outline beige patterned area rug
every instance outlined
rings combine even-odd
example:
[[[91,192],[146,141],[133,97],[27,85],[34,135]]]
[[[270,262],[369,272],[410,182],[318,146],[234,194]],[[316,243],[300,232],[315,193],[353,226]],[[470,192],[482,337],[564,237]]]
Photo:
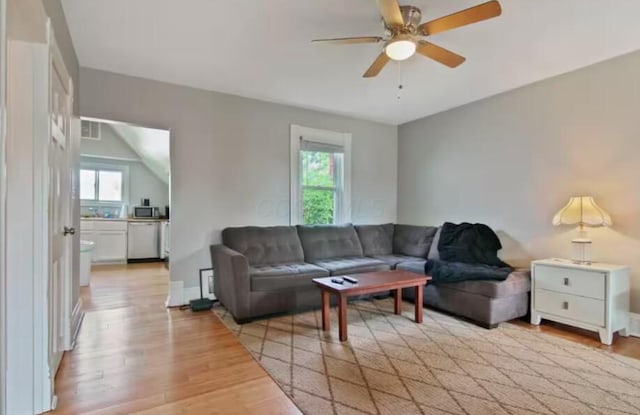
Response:
[[[588,347],[546,334],[534,332],[507,323],[494,330],[486,330],[449,316],[425,309],[423,324],[413,323],[413,304],[404,303],[402,316],[394,315],[392,299],[350,302],[348,314],[348,342],[341,344],[338,339],[336,310],[332,309],[331,331],[321,331],[321,312],[317,311],[271,318],[238,326],[222,308],[214,310],[262,365],[291,397],[305,414],[392,414],[396,415],[425,414],[514,414],[640,414],[640,361]]]

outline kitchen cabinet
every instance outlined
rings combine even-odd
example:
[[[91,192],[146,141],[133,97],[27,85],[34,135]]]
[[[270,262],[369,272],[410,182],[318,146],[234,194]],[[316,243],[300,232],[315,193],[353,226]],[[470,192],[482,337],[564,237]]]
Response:
[[[81,220],[81,239],[94,242],[95,244],[92,259],[92,263],[125,263],[127,260],[127,222],[122,220]]]

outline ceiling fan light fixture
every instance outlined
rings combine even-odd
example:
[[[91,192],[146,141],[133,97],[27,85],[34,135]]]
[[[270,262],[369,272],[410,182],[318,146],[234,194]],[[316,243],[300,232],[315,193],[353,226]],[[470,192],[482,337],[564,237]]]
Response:
[[[406,60],[415,54],[416,50],[416,43],[411,39],[407,37],[403,37],[394,39],[388,43],[385,47],[385,52],[388,57],[393,60],[398,61]]]

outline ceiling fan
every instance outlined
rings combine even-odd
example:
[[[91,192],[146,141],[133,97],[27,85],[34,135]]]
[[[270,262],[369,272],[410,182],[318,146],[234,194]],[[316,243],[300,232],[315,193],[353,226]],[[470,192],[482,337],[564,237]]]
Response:
[[[325,39],[312,40],[313,43],[350,44],[377,43],[384,42],[384,49],[364,74],[363,78],[376,77],[390,60],[403,61],[417,53],[432,59],[449,67],[454,68],[465,62],[465,58],[455,53],[422,39],[421,38],[499,16],[501,12],[501,7],[498,1],[494,0],[427,22],[420,24],[422,13],[419,8],[412,6],[400,6],[397,0],[377,0],[385,29],[384,37],[374,36]]]

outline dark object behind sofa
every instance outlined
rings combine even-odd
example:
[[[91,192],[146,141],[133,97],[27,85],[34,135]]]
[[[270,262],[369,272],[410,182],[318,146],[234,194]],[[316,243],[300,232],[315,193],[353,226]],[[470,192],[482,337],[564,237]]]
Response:
[[[440,260],[454,262],[459,262],[471,264],[483,264],[501,267],[509,267],[509,265],[499,259],[496,252],[502,248],[499,238],[488,225],[467,223],[455,224],[447,222],[443,224],[438,245]]]
[[[446,283],[470,280],[505,280],[513,269],[507,264],[498,258],[497,251],[502,247],[498,237],[488,225],[467,223],[455,224],[447,222],[442,227],[438,247],[440,259],[436,260],[430,259],[425,265],[425,273],[432,276],[432,283]]]

